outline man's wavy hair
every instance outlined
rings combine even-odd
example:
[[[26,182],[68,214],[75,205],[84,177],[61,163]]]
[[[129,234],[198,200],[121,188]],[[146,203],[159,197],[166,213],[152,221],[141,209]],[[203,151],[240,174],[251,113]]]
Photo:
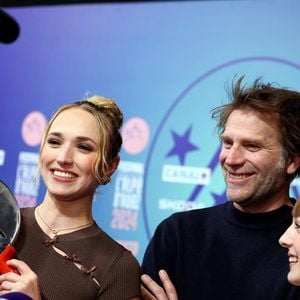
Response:
[[[229,115],[236,109],[250,109],[258,111],[262,113],[271,114],[275,114],[278,118],[278,128],[279,130],[284,153],[286,157],[300,154],[300,93],[296,91],[280,87],[276,84],[272,83],[263,84],[260,77],[255,80],[251,86],[247,86],[243,84],[244,76],[242,76],[235,81],[233,81],[229,89],[227,90],[230,101],[229,103],[219,106],[212,110],[212,118],[217,120],[217,127],[219,134],[223,133]],[[300,174],[300,168],[295,172],[294,177],[298,177]]]

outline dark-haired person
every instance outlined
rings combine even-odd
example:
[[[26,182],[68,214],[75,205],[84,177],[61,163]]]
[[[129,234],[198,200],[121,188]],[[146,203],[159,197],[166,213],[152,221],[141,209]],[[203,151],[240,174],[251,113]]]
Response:
[[[21,209],[21,230],[14,245],[17,251],[18,257],[7,262],[18,270],[19,274],[10,272],[0,276],[0,294],[11,292],[23,292],[35,300],[43,299],[54,300],[62,299],[66,300],[101,299],[113,300],[128,299],[140,299],[140,268],[138,263],[131,253],[107,235],[95,222],[92,215],[92,207],[93,197],[97,187],[108,183],[119,162],[119,151],[123,142],[119,130],[123,121],[123,114],[113,100],[96,96],[81,101],[65,105],[58,109],[51,119],[45,131],[41,145],[39,167],[47,190],[42,203],[36,207]]]
[[[208,208],[176,213],[161,222],[158,226],[146,250],[142,265],[143,280],[144,284],[152,294],[144,290],[144,299],[169,299],[192,300],[196,299],[211,300],[237,300],[270,299],[274,300],[299,299],[299,288],[292,286],[287,280],[288,267],[286,253],[278,243],[279,238],[291,223],[291,213],[295,200],[291,198],[289,193],[292,180],[300,174],[300,93],[269,84],[263,84],[259,78],[251,86],[244,85],[242,77],[232,83],[230,102],[213,110],[212,115],[217,121],[222,146],[219,158],[227,188],[227,197],[229,201],[223,204]],[[162,283],[158,273],[161,269],[165,270],[171,279],[166,279],[164,271]]]

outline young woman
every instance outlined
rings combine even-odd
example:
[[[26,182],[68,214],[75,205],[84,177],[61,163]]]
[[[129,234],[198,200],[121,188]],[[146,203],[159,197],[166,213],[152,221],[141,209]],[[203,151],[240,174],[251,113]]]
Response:
[[[114,101],[101,97],[95,96],[85,100],[62,106],[52,117],[45,131],[40,150],[40,170],[47,190],[42,203],[34,208],[25,208],[21,210],[21,227],[17,241],[14,245],[17,251],[18,257],[9,261],[8,264],[17,270],[18,274],[12,272],[0,275],[0,294],[14,291],[23,292],[35,300],[44,299],[70,299],[74,300],[79,299],[140,299],[140,269],[137,261],[130,252],[120,245],[99,228],[92,216],[92,205],[93,197],[97,187],[108,183],[119,162],[119,156],[122,140],[119,130],[123,121],[123,115]]]
[[[279,243],[284,247],[288,249],[288,257],[290,265],[290,270],[288,274],[288,280],[292,285],[300,286],[300,201],[298,200],[295,205],[292,211],[293,221],[289,228],[285,232],[280,238]]]

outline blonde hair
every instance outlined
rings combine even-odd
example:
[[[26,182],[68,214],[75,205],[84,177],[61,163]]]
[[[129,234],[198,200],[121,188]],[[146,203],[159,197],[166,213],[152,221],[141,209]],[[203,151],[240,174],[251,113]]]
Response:
[[[293,217],[299,217],[300,215],[300,200],[297,200],[293,208],[292,213]]]
[[[54,113],[45,129],[40,148],[40,159],[50,129],[55,119],[64,111],[73,108],[79,108],[89,112],[95,117],[98,129],[98,137],[97,141],[98,146],[97,151],[97,157],[93,169],[94,176],[96,177],[100,184],[104,185],[110,182],[110,172],[113,161],[117,157],[122,145],[122,139],[120,131],[123,121],[123,114],[113,99],[95,95],[84,100],[68,104],[62,106]],[[39,170],[40,168],[40,161],[39,163]]]

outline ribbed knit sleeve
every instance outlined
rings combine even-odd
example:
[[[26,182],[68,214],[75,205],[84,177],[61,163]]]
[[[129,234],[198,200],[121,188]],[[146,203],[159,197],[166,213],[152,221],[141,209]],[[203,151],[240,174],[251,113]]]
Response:
[[[102,290],[101,294],[98,299],[105,300],[109,300],[130,299],[136,297],[140,297],[140,286],[137,286],[137,278],[140,278],[140,268],[138,262],[133,258],[132,254],[128,251],[123,251],[120,255],[111,266],[109,270],[107,271],[107,275],[103,282]]]

